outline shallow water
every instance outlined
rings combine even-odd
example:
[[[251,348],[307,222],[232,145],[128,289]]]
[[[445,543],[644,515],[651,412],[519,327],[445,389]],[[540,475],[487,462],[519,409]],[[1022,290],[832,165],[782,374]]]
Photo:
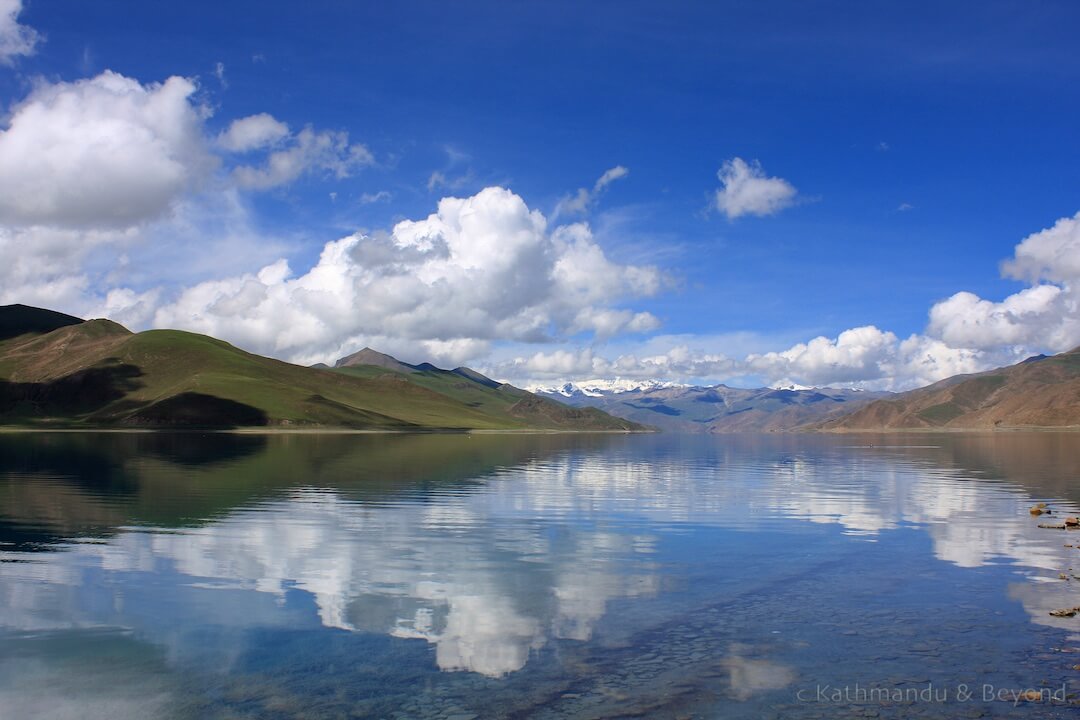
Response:
[[[1032,434],[881,436],[679,436],[36,434],[0,435],[0,718],[114,718],[583,717],[1072,717],[1080,671],[1080,618],[1054,618],[1048,611],[1080,604],[1080,533],[1038,528],[1080,510],[1080,434]],[[1048,502],[1055,514],[1034,519],[1027,511],[1034,502]],[[1041,693],[1041,702],[1016,699],[1028,688]]]

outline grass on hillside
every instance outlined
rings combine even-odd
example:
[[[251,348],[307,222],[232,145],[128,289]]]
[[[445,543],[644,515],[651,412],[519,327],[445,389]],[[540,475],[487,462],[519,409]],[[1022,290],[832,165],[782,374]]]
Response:
[[[405,375],[377,367],[357,367],[334,371],[302,367],[248,353],[220,340],[183,331],[153,330],[133,335],[113,322],[97,320],[39,335],[24,335],[0,343],[0,417],[9,422],[54,425],[315,426],[366,429],[622,429],[625,425],[607,415],[583,413],[553,403],[537,408],[518,405],[529,394],[510,388],[495,388],[449,371],[429,370]]]
[[[138,334],[122,347],[117,359],[143,369],[142,386],[128,395],[130,401],[151,403],[182,393],[196,393],[232,400],[261,410],[279,422],[302,425],[307,424],[405,429],[415,427],[466,428],[495,428],[504,426],[483,413],[430,390],[401,380],[394,376],[362,378],[329,371],[306,368],[244,352],[220,340],[181,331],[155,330]],[[117,408],[105,407],[95,419],[114,419]]]

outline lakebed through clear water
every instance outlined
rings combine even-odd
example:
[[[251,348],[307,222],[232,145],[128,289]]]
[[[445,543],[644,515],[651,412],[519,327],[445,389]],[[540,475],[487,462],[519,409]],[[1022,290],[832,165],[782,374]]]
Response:
[[[1028,434],[683,436],[675,435],[255,435],[22,433],[0,436],[0,718],[452,718],[1073,717],[1080,685],[1080,617],[1053,617],[1050,611],[1080,604],[1080,532],[1041,528],[1079,510],[1080,434]],[[1054,514],[1034,518],[1027,510],[1045,501]]]

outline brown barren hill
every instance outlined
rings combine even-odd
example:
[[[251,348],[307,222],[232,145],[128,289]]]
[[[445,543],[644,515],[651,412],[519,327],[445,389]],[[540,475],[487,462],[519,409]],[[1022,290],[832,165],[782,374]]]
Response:
[[[977,374],[956,376],[926,387],[874,402],[841,418],[819,425],[820,430],[837,431],[1018,429],[1023,428],[1080,428],[1080,347],[1052,357],[1035,357],[1015,365]]]

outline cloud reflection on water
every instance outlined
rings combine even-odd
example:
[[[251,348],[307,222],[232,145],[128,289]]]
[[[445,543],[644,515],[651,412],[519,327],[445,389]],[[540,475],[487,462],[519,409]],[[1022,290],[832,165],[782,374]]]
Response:
[[[0,625],[22,631],[101,626],[127,627],[156,643],[176,642],[178,633],[155,622],[154,612],[138,603],[163,603],[172,592],[194,599],[197,607],[175,608],[174,626],[187,619],[233,629],[295,624],[299,610],[284,611],[286,594],[300,590],[312,597],[319,626],[422,640],[434,645],[438,668],[496,677],[522,669],[533,653],[555,639],[590,640],[613,600],[658,595],[668,571],[654,557],[667,534],[692,532],[699,525],[749,532],[795,533],[808,531],[799,521],[837,525],[869,539],[911,524],[924,527],[937,558],[968,569],[1002,561],[1027,568],[1034,577],[1048,577],[1071,562],[1058,534],[1039,529],[1024,510],[1032,498],[1006,485],[974,480],[963,469],[859,450],[823,453],[788,443],[768,460],[715,446],[706,453],[637,454],[631,443],[614,452],[582,452],[535,458],[498,471],[482,483],[371,503],[336,488],[296,487],[283,496],[231,510],[200,526],[180,528],[126,527],[104,541],[68,544],[59,552],[6,555],[28,562],[0,563]],[[731,660],[731,670],[748,689],[759,675],[774,683],[784,678],[752,660]],[[1035,620],[1044,623],[1047,609],[1024,590],[1015,591]]]

